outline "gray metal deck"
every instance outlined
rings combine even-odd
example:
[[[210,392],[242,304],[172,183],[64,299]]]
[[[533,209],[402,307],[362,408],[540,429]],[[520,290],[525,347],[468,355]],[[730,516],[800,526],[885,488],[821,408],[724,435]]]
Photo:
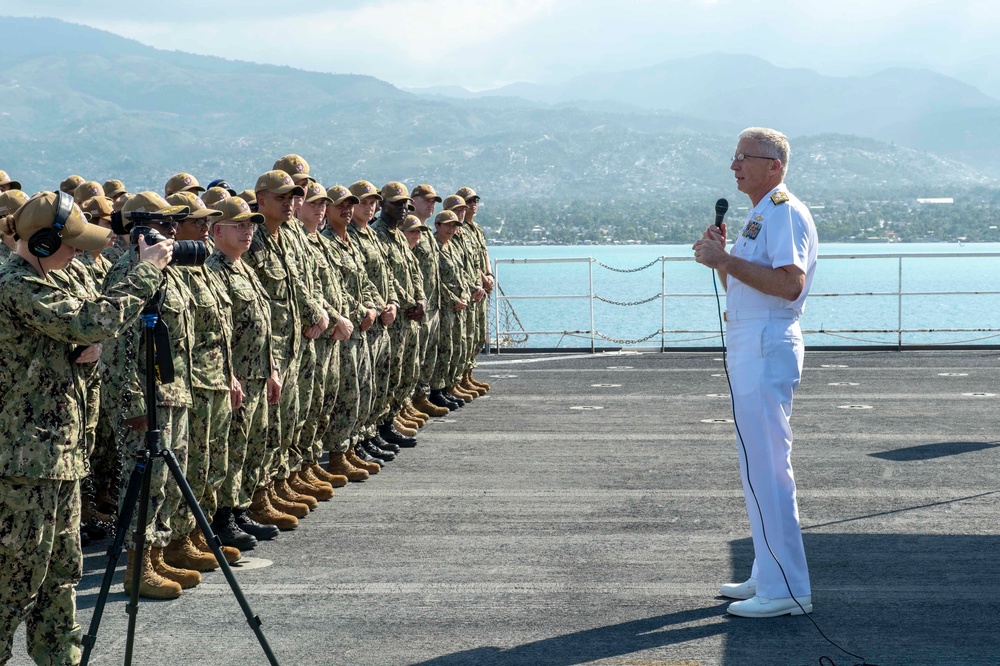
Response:
[[[342,489],[293,531],[253,552],[274,565],[236,572],[281,663],[440,666],[700,665],[813,664],[827,654],[839,665],[861,663],[829,646],[805,617],[750,620],[727,617],[717,584],[746,577],[752,559],[731,424],[704,422],[730,416],[719,354],[619,354],[485,358],[477,374],[493,382],[493,392],[449,418],[427,425],[419,444],[371,480]],[[814,591],[814,618],[831,638],[875,664],[989,664],[1000,660],[1000,483],[997,460],[1000,437],[1000,352],[809,353],[793,419],[801,514]],[[267,663],[220,574],[213,573],[178,601],[141,605],[135,664],[249,665]],[[121,585],[117,582],[91,664],[121,664],[126,619]],[[100,545],[90,547],[79,598],[81,624],[87,626],[104,562]],[[22,628],[12,664],[25,665]]]

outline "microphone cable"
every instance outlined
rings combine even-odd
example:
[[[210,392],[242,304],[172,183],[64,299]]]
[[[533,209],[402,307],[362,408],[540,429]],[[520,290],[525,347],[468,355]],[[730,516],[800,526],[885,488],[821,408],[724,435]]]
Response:
[[[728,367],[728,355],[721,303],[715,269],[711,269],[716,301],[725,375],[729,389],[735,429],[745,459],[747,485],[751,492],[760,520],[762,535],[769,553],[777,565],[781,573],[789,595],[805,616],[811,622],[822,637],[834,647],[844,653],[862,661],[852,666],[878,666],[869,662],[866,658],[851,652],[842,647],[827,636],[810,614],[806,612],[792,591],[786,574],[780,562],[774,553],[767,539],[762,510],[751,481],[749,456],[739,427],[736,412],[735,399]],[[827,656],[822,656],[819,660],[820,666],[824,666],[828,662],[829,666],[836,666],[835,662]]]

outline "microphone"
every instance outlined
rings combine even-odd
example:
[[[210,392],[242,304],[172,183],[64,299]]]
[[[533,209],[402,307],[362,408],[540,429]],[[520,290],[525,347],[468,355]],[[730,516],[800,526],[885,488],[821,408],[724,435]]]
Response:
[[[715,221],[715,226],[720,227],[728,210],[729,204],[725,198],[720,198],[715,205],[716,218]]]

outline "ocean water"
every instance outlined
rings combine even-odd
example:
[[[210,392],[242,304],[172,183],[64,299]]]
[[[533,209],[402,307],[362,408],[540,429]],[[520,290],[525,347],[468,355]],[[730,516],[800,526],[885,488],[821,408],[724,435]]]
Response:
[[[510,301],[500,301],[500,330],[526,331],[530,334],[510,336],[527,347],[590,347],[593,316],[594,346],[718,346],[719,326],[712,271],[694,262],[690,245],[636,245],[632,246],[501,246],[489,248],[501,288]],[[801,323],[808,345],[981,344],[1000,344],[1000,243],[850,244],[821,244],[819,263]],[[592,283],[595,296],[619,303],[649,302],[633,305],[618,305],[590,297]],[[633,270],[652,263],[646,270],[625,273],[606,268]],[[491,315],[491,328],[495,326],[496,300]],[[718,285],[724,308],[724,293]]]

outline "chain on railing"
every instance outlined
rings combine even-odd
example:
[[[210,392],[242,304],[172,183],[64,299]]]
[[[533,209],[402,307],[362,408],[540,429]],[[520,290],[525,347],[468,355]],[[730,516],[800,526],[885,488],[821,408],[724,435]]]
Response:
[[[657,336],[659,336],[664,332],[658,330],[642,338],[634,339],[618,339],[606,336],[598,331],[593,332],[596,336],[606,341],[624,345],[639,344],[648,341]]]
[[[501,345],[508,348],[525,346],[529,337],[522,323],[514,310],[501,285],[497,283],[495,287],[501,298],[496,299],[495,303],[487,303],[487,313],[493,312],[492,307],[498,307],[502,326],[503,336],[498,338],[496,328],[496,320],[492,317],[487,317],[491,328],[489,340],[494,341],[499,340]],[[489,296],[490,301],[495,300],[492,292]]]
[[[610,271],[620,273],[635,273],[643,271],[661,262],[661,258],[658,257],[647,264],[638,268],[632,269],[623,269],[610,266],[603,263],[595,258],[591,258],[592,262]]]
[[[635,301],[616,301],[608,299],[596,294],[593,294],[593,298],[605,303],[617,306],[636,306],[645,304],[661,298],[663,294],[659,293],[646,299]]]

